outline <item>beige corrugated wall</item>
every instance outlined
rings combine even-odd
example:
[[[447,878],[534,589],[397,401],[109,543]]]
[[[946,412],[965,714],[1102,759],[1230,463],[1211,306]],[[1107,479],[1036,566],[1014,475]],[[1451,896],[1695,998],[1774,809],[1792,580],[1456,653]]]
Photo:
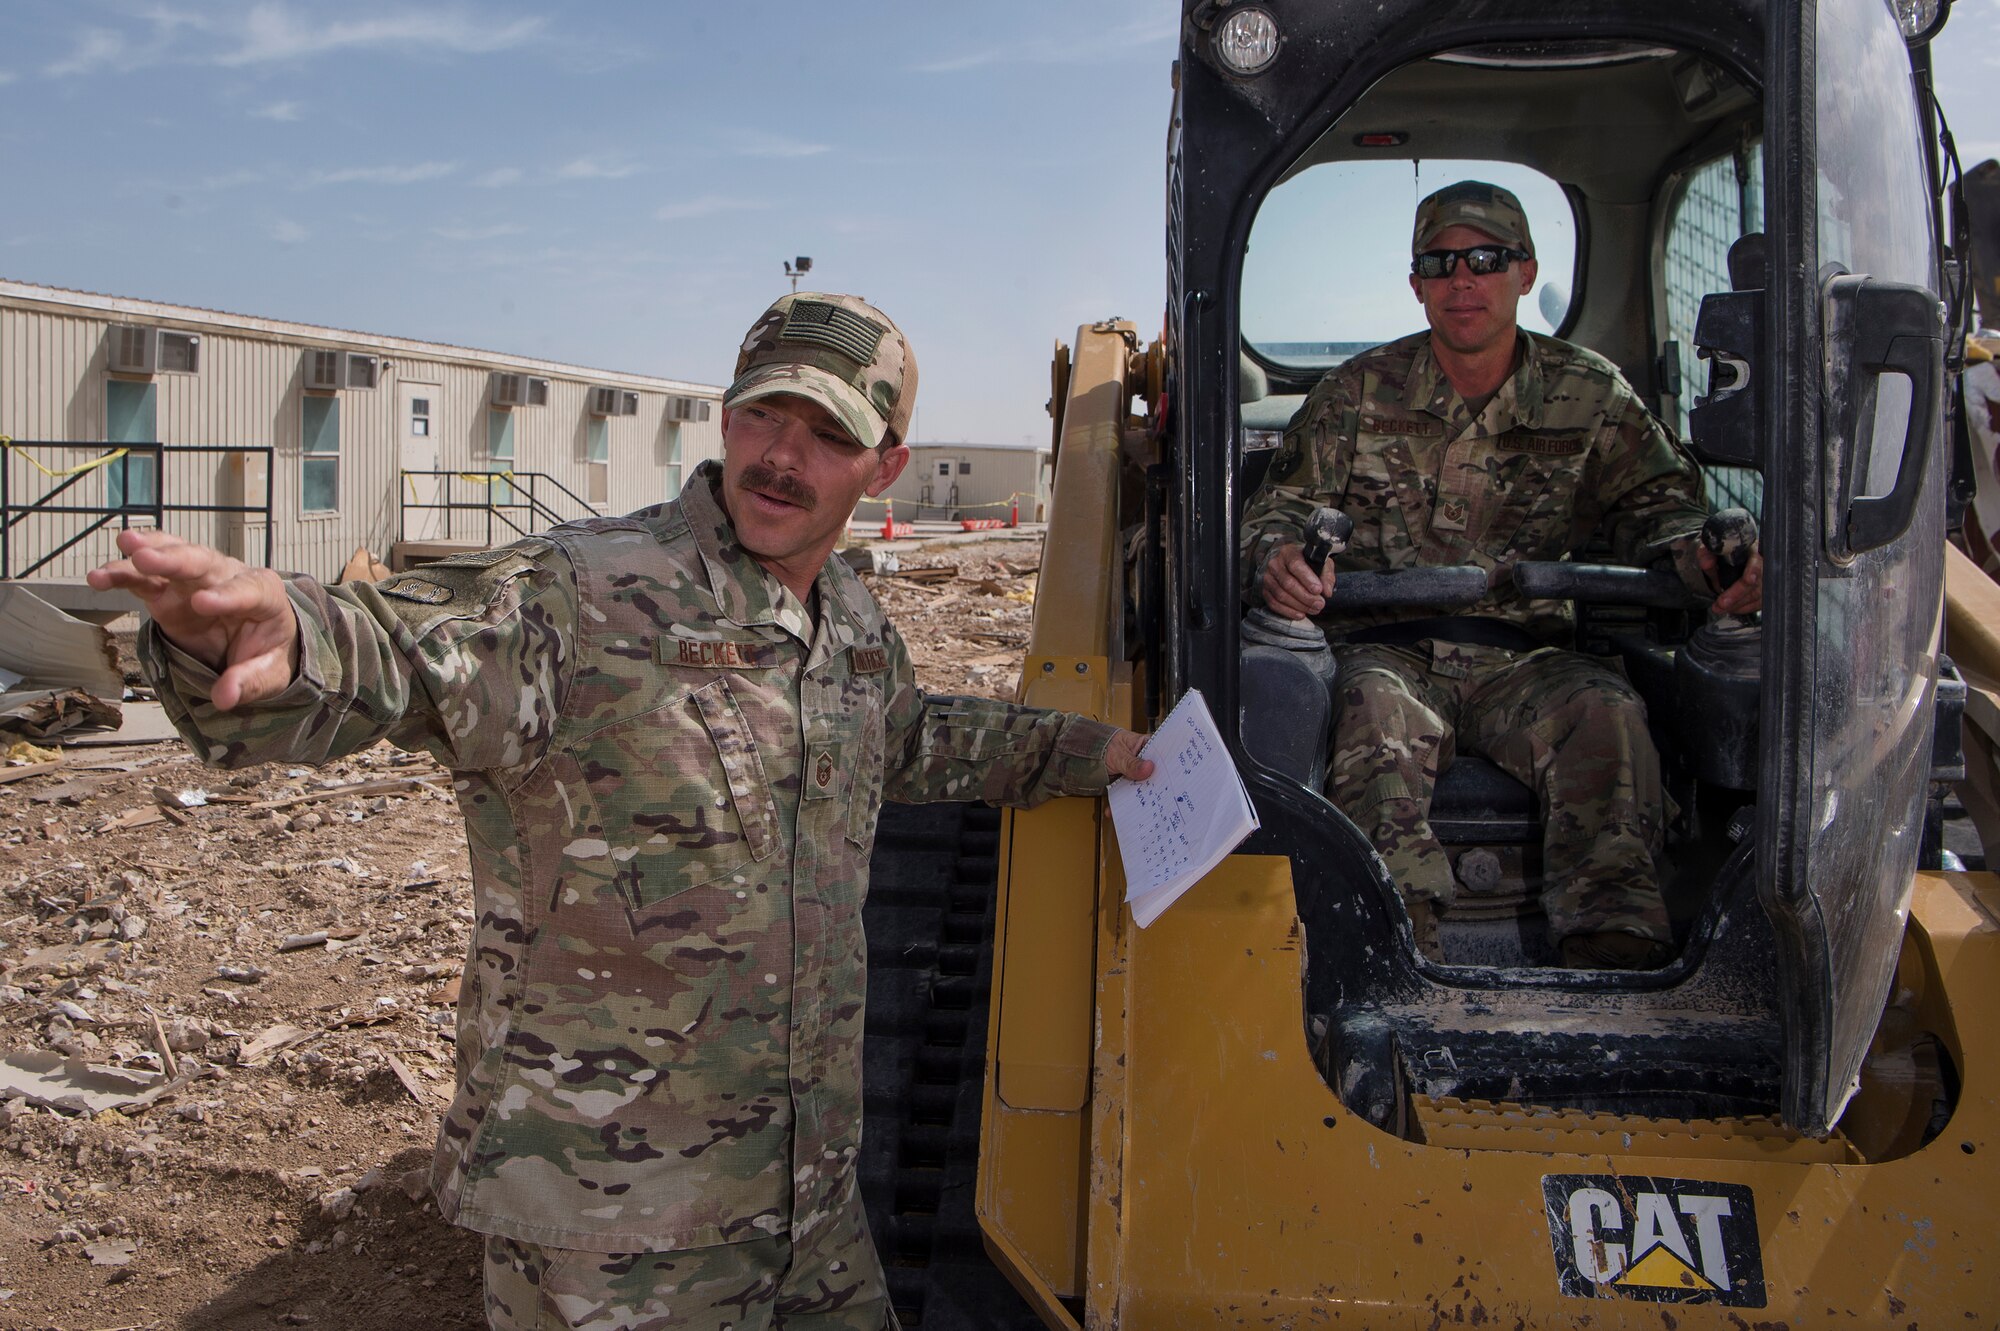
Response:
[[[443,471],[485,474],[509,465],[488,455],[491,374],[510,365],[503,357],[472,364],[421,356],[328,331],[328,338],[233,330],[154,317],[134,321],[189,330],[201,338],[200,372],[154,374],[156,426],[162,444],[270,447],[273,566],[332,579],[358,546],[385,558],[398,533],[402,497],[411,489],[401,476],[401,382],[434,384],[432,429]],[[607,419],[608,482],[602,512],[614,515],[669,498],[697,461],[721,455],[719,407],[704,424],[666,422],[668,391],[634,385],[630,375],[564,379],[524,361],[521,370],[551,380],[547,406],[514,408],[514,461],[522,500],[532,488],[545,510],[507,509],[517,524],[530,530],[589,512],[588,391],[596,382],[626,386],[639,393],[639,415]],[[106,339],[115,314],[0,303],[0,432],[18,440],[101,442],[106,435]],[[344,389],[337,395],[340,420],[339,510],[330,514],[302,513],[302,369],[308,346],[337,347],[385,359],[377,389]],[[167,503],[263,506],[262,461],[231,453],[172,453],[165,457],[162,498]],[[265,531],[259,515],[168,513],[167,528],[262,563]],[[105,449],[11,449],[5,462],[10,503],[31,503],[60,483],[35,470],[29,456],[56,472],[87,462]],[[16,573],[94,521],[93,517],[49,514],[20,521],[10,533],[9,573]],[[112,555],[115,524],[84,539],[34,576],[74,579]],[[71,484],[64,494],[77,504],[103,506],[107,487],[102,469]],[[489,528],[483,514],[458,513],[455,536],[483,541]],[[482,503],[488,486],[454,479],[453,499]],[[496,542],[512,539],[515,531],[496,519],[491,528]]]
[[[1034,521],[1038,498],[1046,500],[1046,487],[1041,478],[1042,467],[1049,455],[1047,449],[970,444],[913,444],[910,462],[886,495],[897,503],[899,520],[917,517],[917,506],[926,478],[931,479],[931,499],[923,506],[925,516],[948,506],[953,484],[957,487],[957,509],[966,517],[1008,517],[1007,499],[1018,492],[1022,521]],[[881,520],[880,505],[863,505],[856,521]],[[947,459],[953,462],[953,475],[947,478],[934,475],[938,461]],[[970,473],[958,474],[958,462],[971,462]]]

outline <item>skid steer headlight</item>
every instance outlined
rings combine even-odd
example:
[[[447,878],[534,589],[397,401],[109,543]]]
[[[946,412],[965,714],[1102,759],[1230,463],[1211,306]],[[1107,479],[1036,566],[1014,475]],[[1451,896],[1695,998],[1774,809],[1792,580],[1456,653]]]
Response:
[[[1928,41],[1941,26],[1950,6],[1950,0],[1894,0],[1892,6],[1906,41],[1914,45]]]
[[[1280,44],[1277,22],[1268,11],[1253,5],[1236,9],[1214,30],[1213,43],[1216,56],[1225,69],[1237,76],[1246,77],[1261,73],[1274,61]]]

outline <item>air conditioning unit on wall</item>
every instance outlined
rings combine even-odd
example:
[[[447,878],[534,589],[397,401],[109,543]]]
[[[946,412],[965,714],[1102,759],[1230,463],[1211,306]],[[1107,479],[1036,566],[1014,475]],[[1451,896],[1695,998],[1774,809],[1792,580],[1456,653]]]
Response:
[[[491,404],[496,407],[544,406],[548,403],[550,384],[548,379],[518,373],[494,372],[491,382]]]
[[[200,361],[200,337],[194,334],[148,326],[111,325],[107,335],[107,368],[114,374],[151,375],[158,372],[198,373]]]
[[[668,398],[666,418],[674,422],[705,422],[710,419],[711,403],[709,399],[677,396]]]
[[[306,391],[318,393],[334,393],[346,389],[373,389],[378,387],[382,362],[379,357],[330,349],[310,348],[305,352],[302,373],[302,385]]]
[[[589,410],[592,415],[605,417],[620,416],[636,416],[638,408],[638,393],[607,386],[600,386],[591,388],[589,395]]]
[[[332,349],[308,348],[304,355],[302,369],[302,387],[309,392],[336,392],[345,386],[344,352]]]

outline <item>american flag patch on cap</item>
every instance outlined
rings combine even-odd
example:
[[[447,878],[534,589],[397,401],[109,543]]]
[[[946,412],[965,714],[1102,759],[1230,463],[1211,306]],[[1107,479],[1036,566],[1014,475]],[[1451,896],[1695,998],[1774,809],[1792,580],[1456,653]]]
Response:
[[[861,315],[826,302],[798,300],[793,305],[778,335],[780,340],[804,342],[829,348],[863,366],[873,364],[880,341],[887,331],[883,326]]]

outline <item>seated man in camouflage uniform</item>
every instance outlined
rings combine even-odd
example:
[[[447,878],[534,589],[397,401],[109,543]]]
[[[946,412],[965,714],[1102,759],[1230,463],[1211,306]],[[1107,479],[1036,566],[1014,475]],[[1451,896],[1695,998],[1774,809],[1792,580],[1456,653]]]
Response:
[[[121,533],[124,558],[92,573],[93,585],[128,587],[148,605],[140,655],[169,713],[197,752],[219,765],[328,760],[387,739],[449,765],[468,830],[477,911],[458,1023],[457,1090],[440,1132],[431,1182],[444,1216],[487,1235],[487,1315],[493,1328],[881,1328],[894,1322],[857,1189],[866,954],[860,916],[880,801],[985,800],[1022,804],[1101,792],[1112,775],[1147,776],[1136,735],[1090,719],[981,699],[925,696],[903,640],[834,548],[860,496],[884,491],[905,464],[917,369],[901,332],[856,297],[805,294],[780,299],[751,329],[723,404],[724,459],[697,467],[679,498],[620,518],[596,518],[368,585],[333,587],[257,569],[158,532]]]
[[[1430,195],[1416,211],[1411,282],[1430,329],[1358,355],[1325,376],[1289,423],[1281,450],[1245,512],[1242,548],[1247,592],[1290,619],[1320,616],[1336,579],[1336,562],[1316,575],[1300,553],[1305,519],[1320,504],[1342,509],[1356,523],[1339,571],[1474,563],[1490,571],[1492,592],[1463,615],[1441,619],[1422,609],[1323,618],[1340,670],[1328,795],[1371,839],[1403,892],[1421,948],[1437,956],[1437,914],[1454,899],[1454,872],[1428,821],[1434,783],[1457,751],[1481,754],[1537,792],[1544,824],[1543,905],[1566,966],[1647,967],[1664,964],[1672,940],[1655,867],[1663,842],[1664,791],[1642,704],[1616,667],[1560,648],[1571,626],[1568,605],[1523,601],[1506,574],[1515,561],[1561,559],[1600,532],[1622,563],[1670,563],[1696,591],[1714,595],[1713,559],[1696,538],[1707,512],[1699,473],[1611,364],[1583,348],[1518,329],[1515,310],[1537,275],[1527,219],[1512,193],[1486,183],[1463,182]],[[1760,604],[1761,558],[1714,603],[1717,613],[1748,613]]]

